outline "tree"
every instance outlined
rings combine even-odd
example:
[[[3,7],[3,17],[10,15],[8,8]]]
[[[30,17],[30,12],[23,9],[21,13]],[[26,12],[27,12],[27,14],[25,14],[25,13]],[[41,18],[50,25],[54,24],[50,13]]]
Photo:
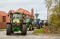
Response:
[[[53,3],[53,2],[59,6],[60,6],[60,0],[45,0],[45,2],[48,10],[50,8]]]
[[[50,18],[51,20],[52,22],[53,20],[53,24],[57,25],[55,26],[60,26],[60,6],[55,6],[52,10],[52,12],[55,12],[51,14]]]
[[[49,9],[51,7],[52,1],[53,0],[45,0],[46,2],[45,1],[47,9]]]
[[[45,0],[46,5],[47,9],[47,25],[49,25],[49,8],[51,7],[52,1],[53,0]]]
[[[51,10],[51,13],[49,17],[49,20],[51,25],[49,28],[51,32],[54,32],[54,33],[60,33],[60,0],[51,0],[51,1],[47,2],[51,6],[45,5],[48,6],[47,8],[48,11]],[[55,4],[53,7],[51,5],[53,5],[53,2]],[[52,8],[51,8],[52,7]],[[48,9],[49,9],[49,10]],[[57,32],[58,31],[58,32]]]
[[[56,5],[51,9],[52,13],[48,19],[49,21],[57,21],[58,19],[58,22],[55,22],[55,25],[56,23],[57,25],[60,19],[59,15],[60,17],[60,0],[46,0],[47,12],[48,16],[49,15],[49,11],[48,13],[49,9],[53,3],[53,1]],[[56,20],[51,20],[54,19]],[[55,16],[55,14],[56,14],[56,15]],[[50,18],[51,19],[49,19],[49,18]]]

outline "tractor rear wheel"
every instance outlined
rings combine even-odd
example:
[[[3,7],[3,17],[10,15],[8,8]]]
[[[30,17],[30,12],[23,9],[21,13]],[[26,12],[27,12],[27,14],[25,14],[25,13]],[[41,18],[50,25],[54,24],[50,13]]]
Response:
[[[37,24],[37,29],[40,29],[40,25]]]
[[[22,35],[26,35],[27,33],[27,28],[26,24],[24,24],[22,25],[22,29],[21,33]]]
[[[29,28],[29,32],[30,31],[34,30],[33,26],[30,26]]]
[[[7,29],[6,33],[7,35],[11,35],[12,31],[12,27],[11,24],[7,24]]]

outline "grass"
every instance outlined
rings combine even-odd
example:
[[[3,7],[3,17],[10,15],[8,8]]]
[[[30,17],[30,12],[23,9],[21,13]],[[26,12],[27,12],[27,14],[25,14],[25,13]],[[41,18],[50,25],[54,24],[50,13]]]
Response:
[[[4,28],[0,28],[0,31],[4,31],[5,29]]]
[[[35,30],[34,29],[33,34],[37,34],[44,33],[44,29],[42,28],[40,29]]]

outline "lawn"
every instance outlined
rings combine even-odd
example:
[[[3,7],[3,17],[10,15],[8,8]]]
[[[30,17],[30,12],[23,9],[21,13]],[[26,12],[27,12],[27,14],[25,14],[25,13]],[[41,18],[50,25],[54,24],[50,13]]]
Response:
[[[33,31],[33,34],[40,34],[44,33],[44,29],[42,28],[38,29],[37,29]]]

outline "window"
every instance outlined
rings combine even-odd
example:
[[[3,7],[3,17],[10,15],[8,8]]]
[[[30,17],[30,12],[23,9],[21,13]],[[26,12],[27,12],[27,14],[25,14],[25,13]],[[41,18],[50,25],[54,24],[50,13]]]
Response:
[[[6,22],[6,16],[3,16],[2,18],[3,22]]]

